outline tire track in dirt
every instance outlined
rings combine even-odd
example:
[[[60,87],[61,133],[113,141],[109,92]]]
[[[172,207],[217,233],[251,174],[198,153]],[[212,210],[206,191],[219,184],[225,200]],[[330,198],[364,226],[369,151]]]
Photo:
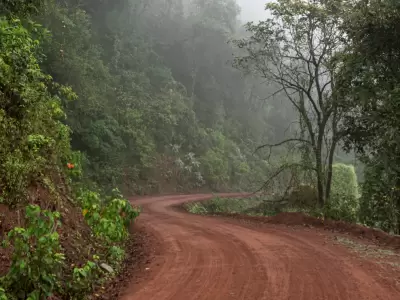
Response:
[[[162,253],[151,262],[148,278],[139,284],[133,284],[120,300],[205,300],[224,299],[259,300],[267,299],[314,300],[400,300],[400,290],[393,282],[380,275],[385,271],[372,262],[362,261],[342,247],[326,242],[324,234],[302,230],[294,230],[288,227],[270,225],[259,227],[220,218],[197,216],[175,210],[172,206],[184,202],[210,198],[210,194],[154,197],[136,200],[132,203],[142,205],[143,212],[140,218],[142,223],[156,234],[162,245]]]

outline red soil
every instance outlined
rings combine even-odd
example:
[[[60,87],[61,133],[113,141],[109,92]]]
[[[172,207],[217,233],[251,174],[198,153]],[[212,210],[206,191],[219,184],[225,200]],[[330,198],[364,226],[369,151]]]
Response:
[[[267,221],[263,220],[236,218],[220,218],[192,215],[176,210],[172,206],[189,201],[194,201],[211,197],[209,195],[175,196],[151,197],[132,201],[143,206],[140,222],[157,240],[158,250],[152,252],[150,262],[133,277],[121,300],[179,300],[240,299],[259,300],[264,299],[323,300],[338,299],[342,300],[369,299],[396,300],[400,299],[400,279],[399,272],[384,264],[379,264],[372,259],[362,258],[341,245],[331,241],[332,233],[317,228],[293,227],[271,224],[276,223],[299,225],[306,223],[302,215],[281,215]],[[360,234],[371,231],[351,228],[349,230],[360,230]]]
[[[222,216],[245,220],[256,223],[271,224],[279,224],[293,226],[309,226],[346,234],[352,236],[370,241],[378,245],[393,248],[400,251],[400,236],[391,235],[382,231],[382,230],[370,228],[356,224],[339,221],[328,220],[324,220],[309,216],[302,213],[282,213],[271,217],[259,217],[234,214],[220,214]]]

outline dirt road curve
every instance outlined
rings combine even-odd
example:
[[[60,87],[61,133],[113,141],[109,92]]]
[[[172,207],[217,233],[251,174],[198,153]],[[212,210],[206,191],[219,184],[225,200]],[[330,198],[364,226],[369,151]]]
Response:
[[[343,247],[326,240],[327,232],[303,229],[294,229],[284,226],[253,226],[223,219],[186,214],[173,209],[171,205],[206,197],[207,195],[190,196],[168,196],[144,199],[135,201],[143,206],[144,210],[140,222],[155,232],[163,246],[161,253],[149,266],[148,277],[144,282],[133,284],[121,300],[221,300],[229,299],[270,300],[323,300],[327,299],[348,300],[400,300],[400,286],[393,280],[393,276],[387,268],[360,258]]]

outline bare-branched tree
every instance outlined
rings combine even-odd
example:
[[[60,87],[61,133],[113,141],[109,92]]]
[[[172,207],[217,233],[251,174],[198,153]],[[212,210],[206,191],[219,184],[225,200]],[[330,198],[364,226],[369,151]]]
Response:
[[[235,66],[251,74],[265,78],[267,83],[279,87],[276,92],[283,93],[299,115],[299,124],[297,134],[276,144],[266,144],[259,147],[270,149],[284,145],[294,145],[301,151],[310,150],[312,157],[312,162],[307,164],[303,162],[283,165],[277,172],[296,167],[312,170],[315,174],[319,205],[323,206],[329,200],[332,175],[332,167],[335,149],[342,138],[339,126],[343,116],[335,91],[334,76],[337,66],[334,58],[340,51],[343,44],[343,40],[338,13],[340,1],[306,0],[278,0],[277,3],[269,3],[266,7],[272,17],[257,24],[247,23],[247,29],[252,35],[248,38],[233,41],[245,54],[235,58]]]

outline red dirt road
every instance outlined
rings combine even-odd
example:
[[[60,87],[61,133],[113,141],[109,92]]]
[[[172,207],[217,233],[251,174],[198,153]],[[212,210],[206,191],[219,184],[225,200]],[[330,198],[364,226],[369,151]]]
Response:
[[[394,278],[399,279],[398,273],[385,266],[361,258],[340,245],[327,241],[328,232],[312,229],[295,229],[285,226],[276,226],[272,225],[258,226],[238,222],[224,218],[207,217],[192,215],[176,210],[172,206],[180,203],[209,197],[209,195],[192,195],[188,196],[167,196],[150,198],[132,201],[143,206],[143,212],[140,218],[140,223],[155,233],[162,246],[159,254],[150,263],[144,280],[139,283],[133,283],[120,300],[225,300],[230,299],[267,300],[378,300],[400,300],[400,286]]]

